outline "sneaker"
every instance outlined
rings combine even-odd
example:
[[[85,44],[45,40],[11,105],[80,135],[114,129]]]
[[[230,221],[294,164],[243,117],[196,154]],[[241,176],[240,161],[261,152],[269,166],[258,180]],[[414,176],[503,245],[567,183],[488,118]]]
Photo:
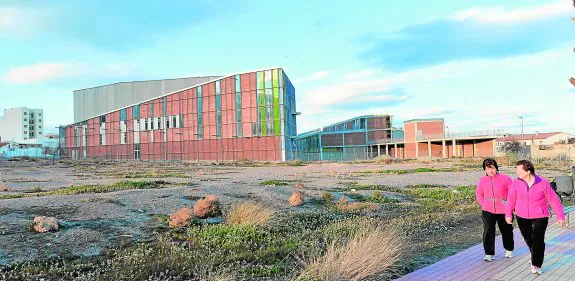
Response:
[[[533,266],[531,268],[531,273],[534,274],[542,275],[542,271],[541,268],[540,268]]]
[[[514,251],[506,251],[505,256],[503,257],[508,258],[512,258],[514,257],[513,252]]]
[[[485,261],[490,262],[494,260],[494,255],[485,255],[484,260]]]

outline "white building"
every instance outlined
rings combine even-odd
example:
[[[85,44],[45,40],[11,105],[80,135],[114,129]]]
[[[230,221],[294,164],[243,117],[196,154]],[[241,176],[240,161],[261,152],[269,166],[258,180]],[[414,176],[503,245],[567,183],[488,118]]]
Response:
[[[23,108],[18,108],[6,109],[3,116],[0,119],[0,142],[5,142],[9,141],[18,142],[24,142],[28,143],[34,140],[41,138],[44,130],[44,118],[42,109],[32,109],[21,107]]]
[[[552,132],[550,133],[522,134],[509,135],[501,138],[496,139],[496,149],[500,152],[502,147],[507,143],[513,142],[517,142],[523,147],[528,147],[535,146],[539,147],[544,146],[551,146],[555,144],[568,144],[570,139],[575,138],[575,135],[564,132]]]

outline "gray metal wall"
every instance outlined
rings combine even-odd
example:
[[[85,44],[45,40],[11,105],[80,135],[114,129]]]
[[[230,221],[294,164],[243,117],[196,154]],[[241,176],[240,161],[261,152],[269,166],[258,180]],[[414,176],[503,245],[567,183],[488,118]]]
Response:
[[[147,81],[125,82],[74,91],[74,123],[80,122],[118,109],[124,107],[132,105],[170,93],[215,79],[222,77],[220,76],[207,76],[205,77],[196,77],[172,79]]]

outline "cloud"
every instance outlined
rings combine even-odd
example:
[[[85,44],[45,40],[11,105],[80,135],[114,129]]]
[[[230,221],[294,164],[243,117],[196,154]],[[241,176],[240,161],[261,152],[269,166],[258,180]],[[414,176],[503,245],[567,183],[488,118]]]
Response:
[[[474,20],[475,21],[484,24],[514,24],[529,21],[539,20],[551,17],[559,17],[569,14],[572,4],[566,0],[560,0],[541,6],[526,8],[521,8],[508,10],[500,7],[496,8],[474,8],[458,12],[453,18],[458,21]]]
[[[47,9],[35,9],[19,7],[0,6],[0,36],[4,35],[5,36],[21,38],[41,31],[48,25],[49,19],[49,13]]]
[[[490,58],[500,58],[522,54],[531,54],[555,47],[570,40],[573,26],[567,19],[558,16],[558,3],[547,7],[506,11],[501,11],[495,15],[483,14],[484,10],[468,10],[460,13],[456,16],[422,23],[405,26],[395,33],[373,34],[363,36],[359,43],[368,47],[358,54],[359,59],[378,67],[395,71],[400,71],[440,64],[451,61]],[[498,23],[507,19],[506,25]]]
[[[318,71],[313,73],[308,76],[299,78],[296,78],[294,82],[300,83],[312,81],[316,81],[321,80],[327,77],[329,73],[328,71]]]
[[[392,88],[385,80],[371,80],[367,81],[352,81],[341,83],[329,84],[329,85],[313,89],[304,94],[304,102],[313,107],[318,106],[330,106],[352,101],[362,100],[368,99],[368,95],[372,97],[384,95],[392,90]]]
[[[9,83],[21,84],[34,83],[49,80],[57,79],[65,76],[71,74],[70,70],[68,65],[60,63],[41,63],[37,64],[9,69],[7,73],[3,77],[3,81]]]
[[[92,65],[81,63],[53,62],[55,63],[41,63],[25,66],[11,68],[3,75],[2,80],[7,83],[18,84],[29,84],[49,81],[82,76],[101,77],[122,77],[132,75],[137,72],[133,65],[116,63],[108,64]]]

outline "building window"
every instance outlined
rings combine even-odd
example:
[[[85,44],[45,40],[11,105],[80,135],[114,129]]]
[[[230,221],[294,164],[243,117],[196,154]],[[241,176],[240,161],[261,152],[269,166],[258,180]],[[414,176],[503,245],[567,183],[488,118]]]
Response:
[[[43,127],[40,125],[39,128],[40,129]]]
[[[240,75],[236,75],[235,78],[235,92],[236,114],[236,136],[241,138],[242,134],[242,113],[241,109],[242,105],[241,98],[242,100],[241,90],[241,86]]]
[[[42,113],[40,113],[37,115],[41,117],[42,115]]]
[[[27,118],[24,118],[24,121],[28,121]]]
[[[197,133],[198,139],[202,139],[203,137],[203,114],[202,109],[203,111],[202,92],[202,88],[201,86],[197,88]]]
[[[170,118],[167,118],[166,121],[166,128],[171,128],[170,125]]]
[[[27,134],[29,132],[25,131],[24,130],[24,134]]]
[[[222,126],[221,105],[221,81],[216,81],[215,84],[215,97],[216,123],[216,137],[220,138],[221,136],[222,138]]]
[[[144,130],[147,131],[148,129],[148,119],[146,119],[148,118],[144,119]]]
[[[99,144],[102,145],[103,145],[103,135],[101,134],[99,134]]]
[[[100,123],[105,123],[106,121],[105,115],[101,116],[99,118]]]
[[[22,113],[25,115],[27,115],[27,112]]]
[[[24,124],[24,128],[27,128],[29,126],[25,125]]]

